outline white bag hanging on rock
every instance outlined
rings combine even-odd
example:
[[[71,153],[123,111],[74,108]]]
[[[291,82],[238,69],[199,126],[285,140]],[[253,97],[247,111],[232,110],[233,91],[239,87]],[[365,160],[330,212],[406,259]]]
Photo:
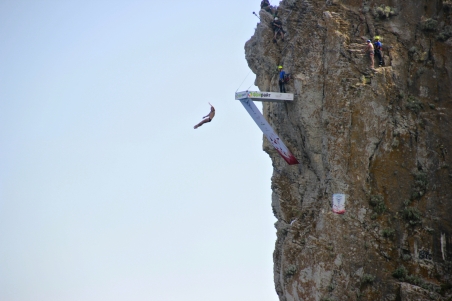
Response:
[[[345,205],[346,195],[344,194],[333,194],[333,204],[332,209],[334,213],[341,214],[345,213]]]

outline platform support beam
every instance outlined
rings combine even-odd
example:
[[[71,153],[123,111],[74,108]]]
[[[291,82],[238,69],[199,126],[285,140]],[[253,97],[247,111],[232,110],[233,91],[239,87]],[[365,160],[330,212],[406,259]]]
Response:
[[[258,126],[262,131],[269,141],[289,165],[299,164],[298,160],[295,157],[284,144],[276,133],[250,98],[244,98],[239,100]]]

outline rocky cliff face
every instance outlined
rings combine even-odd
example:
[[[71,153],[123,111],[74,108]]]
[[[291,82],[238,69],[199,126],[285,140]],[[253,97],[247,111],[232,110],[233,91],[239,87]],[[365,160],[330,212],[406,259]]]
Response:
[[[293,103],[264,103],[264,115],[292,152],[303,163],[289,167],[264,138],[264,149],[270,156],[274,165],[272,207],[276,217],[277,239],[274,254],[274,278],[276,291],[281,301],[315,300],[452,300],[452,19],[452,0],[387,0],[373,1],[349,0],[283,0],[276,11],[287,34],[284,42],[272,43],[272,15],[262,10],[255,34],[245,45],[246,56],[249,66],[256,75],[256,85],[263,91],[279,91],[276,67],[281,64],[294,77],[287,89],[296,95]],[[366,40],[378,34],[384,45],[385,66],[371,72],[368,59],[362,51]],[[331,203],[334,192],[347,194],[346,213],[341,216],[331,212]]]

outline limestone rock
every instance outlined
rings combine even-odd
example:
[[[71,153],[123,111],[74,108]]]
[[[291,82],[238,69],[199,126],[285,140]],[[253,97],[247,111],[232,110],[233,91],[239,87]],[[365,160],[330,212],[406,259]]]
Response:
[[[452,23],[452,7],[444,0],[389,1],[325,0],[283,0],[276,11],[287,33],[285,41],[272,42],[271,15],[261,10],[256,32],[244,46],[248,65],[256,75],[255,83],[261,91],[278,91],[278,65],[282,65],[293,78],[286,89],[296,97],[292,103],[263,103],[264,115],[301,164],[289,167],[264,138],[263,148],[273,160],[274,172],[272,178],[272,207],[276,218],[277,238],[274,254],[274,271],[275,289],[281,301],[304,300],[416,300],[410,297],[424,287],[430,297],[446,300],[451,295],[452,273],[452,50],[449,33]],[[372,72],[369,68],[369,59],[363,52],[365,41],[375,35],[382,37],[385,65]],[[347,194],[346,213],[338,216],[330,211],[333,193]]]
[[[400,284],[400,289],[401,301],[414,301],[412,300],[421,301],[425,301],[438,300],[442,299],[440,295],[437,294],[421,288],[420,287],[404,283]]]

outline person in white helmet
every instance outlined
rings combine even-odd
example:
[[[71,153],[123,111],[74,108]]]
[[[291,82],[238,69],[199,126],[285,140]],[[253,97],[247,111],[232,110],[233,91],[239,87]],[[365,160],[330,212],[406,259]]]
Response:
[[[278,17],[275,17],[273,22],[272,23],[274,31],[274,37],[273,42],[276,43],[276,41],[278,34],[281,34],[282,38],[282,41],[284,41],[284,31],[282,27],[282,23],[279,19]]]
[[[374,47],[372,43],[371,44],[371,40],[367,40],[367,44],[364,50],[364,52],[368,54],[370,59],[370,69],[374,70]]]
[[[215,115],[215,109],[209,102],[209,104],[211,107],[210,113],[205,116],[202,117],[206,119],[204,119],[196,125],[195,124],[194,129],[196,129],[204,124],[204,123],[211,122]]]

